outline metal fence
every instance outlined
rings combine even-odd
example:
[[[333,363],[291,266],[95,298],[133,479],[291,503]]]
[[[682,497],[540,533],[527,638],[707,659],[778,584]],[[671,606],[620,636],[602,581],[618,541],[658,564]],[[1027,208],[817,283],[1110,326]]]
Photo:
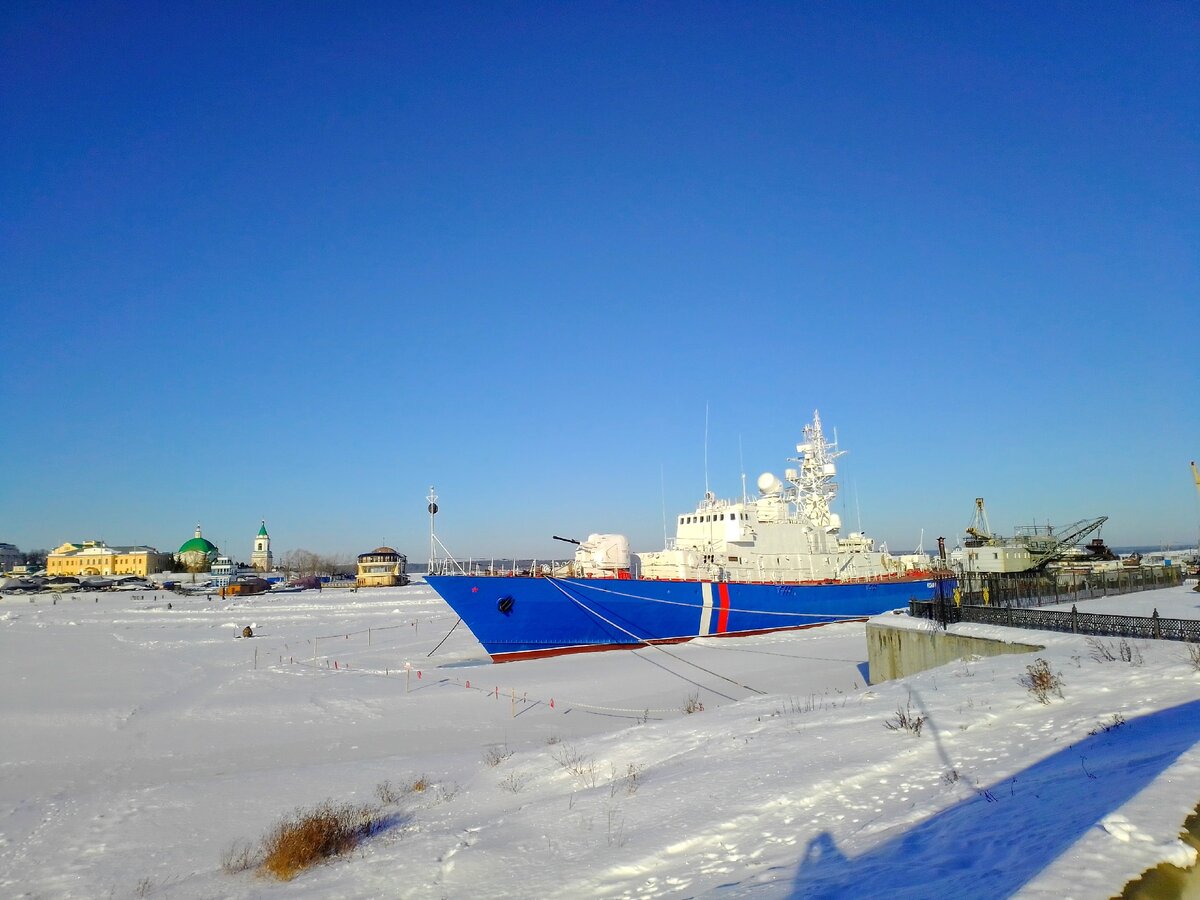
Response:
[[[1070,611],[1007,607],[965,605],[957,606],[948,601],[915,601],[910,601],[910,615],[931,619],[945,625],[957,622],[968,622],[1031,629],[1094,635],[1200,642],[1200,620],[1160,618],[1156,609],[1151,616],[1131,616],[1107,614],[1081,613],[1073,606]]]
[[[1102,571],[1082,572],[1065,571],[1009,574],[968,572],[960,574],[958,582],[961,602],[965,605],[1020,607],[1033,607],[1071,602],[1076,603],[1090,599],[1178,585],[1182,578],[1182,570],[1176,566],[1139,566]]]

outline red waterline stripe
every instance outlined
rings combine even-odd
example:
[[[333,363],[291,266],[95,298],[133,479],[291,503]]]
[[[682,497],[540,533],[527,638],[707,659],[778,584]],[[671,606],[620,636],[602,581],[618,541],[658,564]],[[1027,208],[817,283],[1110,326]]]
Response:
[[[718,583],[720,609],[718,617],[717,630],[717,634],[722,634],[728,631],[728,620],[730,608],[729,588],[726,582]]]

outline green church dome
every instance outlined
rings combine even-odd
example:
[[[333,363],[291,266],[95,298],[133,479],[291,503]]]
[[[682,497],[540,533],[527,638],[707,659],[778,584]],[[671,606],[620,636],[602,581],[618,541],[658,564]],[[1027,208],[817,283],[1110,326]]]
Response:
[[[208,554],[217,552],[217,547],[205,538],[201,537],[194,537],[183,544],[179,549],[178,554],[182,554],[193,551]]]
[[[265,527],[265,519],[262,523],[258,532],[258,537],[269,537],[268,533]]]

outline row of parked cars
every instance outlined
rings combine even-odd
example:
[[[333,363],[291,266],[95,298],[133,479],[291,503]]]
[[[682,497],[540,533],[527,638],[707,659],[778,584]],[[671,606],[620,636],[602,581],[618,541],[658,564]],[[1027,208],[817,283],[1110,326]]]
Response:
[[[35,575],[5,578],[0,581],[0,593],[12,594],[61,593],[80,591],[105,591],[110,590],[133,591],[150,591],[158,589],[158,585],[145,578],[138,576],[115,576],[111,577],[97,576],[60,576],[48,577]]]

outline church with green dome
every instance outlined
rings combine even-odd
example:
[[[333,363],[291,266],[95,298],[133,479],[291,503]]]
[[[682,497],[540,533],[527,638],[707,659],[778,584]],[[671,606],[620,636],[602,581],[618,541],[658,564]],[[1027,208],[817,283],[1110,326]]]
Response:
[[[201,531],[201,526],[197,524],[194,537],[185,542],[179,549],[177,555],[188,571],[207,571],[210,564],[217,557],[219,552],[217,546],[203,537]]]

